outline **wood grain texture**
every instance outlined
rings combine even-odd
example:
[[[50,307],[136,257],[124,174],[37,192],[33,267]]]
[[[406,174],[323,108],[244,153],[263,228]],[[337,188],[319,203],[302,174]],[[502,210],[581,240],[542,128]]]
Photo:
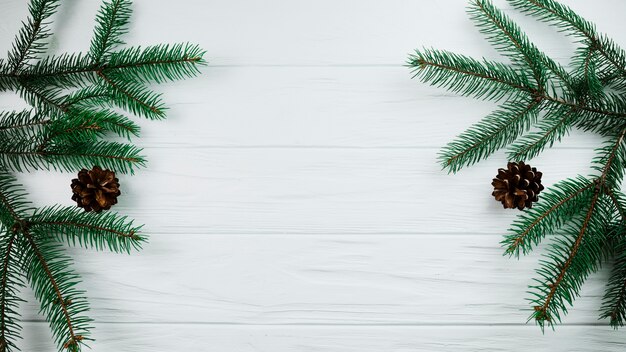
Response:
[[[145,149],[150,161],[148,169],[140,171],[137,177],[121,176],[122,195],[117,210],[148,224],[146,229],[149,233],[240,234],[391,234],[478,233],[501,234],[519,212],[502,210],[502,205],[492,199],[490,182],[503,162],[503,156],[497,156],[454,176],[447,176],[436,163],[436,149],[349,149],[327,148],[166,148]],[[564,149],[551,151],[534,162],[546,175],[544,181],[548,186],[571,175],[588,173],[592,150]],[[68,192],[68,175],[37,172],[21,179],[33,193],[32,198],[39,204],[72,204]]]
[[[505,161],[504,152],[450,177],[436,165],[437,149],[496,106],[460,97],[414,82],[403,63],[414,47],[437,47],[479,57],[503,60],[479,35],[465,13],[465,0],[414,1],[408,0],[293,1],[137,0],[128,43],[134,45],[190,41],[205,47],[210,64],[199,78],[158,87],[170,109],[167,122],[140,121],[149,168],[121,178],[123,195],[115,209],[139,220],[152,237],[144,251],[130,256],[69,249],[84,280],[96,326],[93,351],[362,351],[526,351],[531,350],[622,351],[626,345],[623,331],[613,331],[597,318],[608,267],[591,276],[563,325],[542,335],[536,326],[524,324],[529,313],[526,290],[540,257],[540,251],[518,261],[504,257],[498,241],[518,212],[504,210],[490,198],[490,180]],[[601,138],[574,131],[565,141],[532,162],[544,172],[547,186],[564,178],[589,172],[589,162]],[[99,0],[65,0],[56,19],[50,54],[87,49]],[[626,2],[573,0],[566,2],[625,47],[626,40],[621,19]],[[69,174],[37,172],[19,175],[37,204],[70,204]],[[575,45],[546,26],[514,12],[503,0],[495,2],[516,19],[543,50],[565,64]],[[24,351],[55,351],[28,288],[22,294],[30,302],[24,306]],[[23,0],[0,1],[0,52],[6,52],[27,10]],[[0,110],[24,105],[17,96],[1,93]]]
[[[174,324],[99,324],[95,327],[100,339],[91,345],[98,351],[193,351],[216,352],[232,351],[243,352],[347,352],[380,351],[409,352],[417,351],[432,352],[475,351],[514,352],[562,350],[570,352],[623,352],[623,337],[617,334],[606,334],[604,327],[592,326],[564,326],[556,333],[541,334],[535,327],[479,326],[423,326],[411,327],[383,326],[361,327],[339,326],[229,326]],[[46,327],[43,323],[28,323],[25,337],[33,351],[52,351]]]
[[[499,244],[500,236],[468,233],[460,235],[249,235],[191,235],[177,234],[153,236],[151,243],[141,254],[115,256],[72,249],[77,268],[85,279],[83,284],[94,307],[93,315],[97,322],[119,323],[183,323],[190,322],[206,324],[355,325],[523,325],[530,313],[525,291],[540,256],[533,255],[518,261],[502,256],[503,251]],[[596,324],[600,300],[608,274],[602,271],[591,277],[570,315],[564,320],[565,324]],[[24,318],[31,321],[41,319],[30,314]]]

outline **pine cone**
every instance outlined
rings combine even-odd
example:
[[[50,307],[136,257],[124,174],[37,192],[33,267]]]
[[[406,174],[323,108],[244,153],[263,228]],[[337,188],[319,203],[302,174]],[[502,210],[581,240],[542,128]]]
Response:
[[[538,201],[538,195],[544,188],[541,182],[542,173],[535,168],[520,161],[519,163],[509,162],[506,169],[502,168],[498,170],[498,175],[493,180],[492,184],[494,187],[493,195],[497,201],[501,201],[505,208],[517,208],[522,211],[525,207],[531,208],[533,202]]]
[[[121,193],[119,189],[119,181],[114,172],[107,169],[103,170],[98,166],[94,166],[92,170],[82,169],[78,174],[78,178],[72,180],[71,186],[73,194],[72,199],[77,202],[77,206],[83,208],[87,212],[92,211],[99,212],[110,209],[112,205],[117,204],[117,198]]]

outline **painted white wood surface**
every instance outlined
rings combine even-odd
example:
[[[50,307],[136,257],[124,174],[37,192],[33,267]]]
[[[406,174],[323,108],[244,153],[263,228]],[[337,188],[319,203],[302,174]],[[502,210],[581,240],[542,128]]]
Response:
[[[493,108],[492,104],[458,97],[413,81],[403,64],[409,52],[419,46],[435,46],[471,55],[498,58],[466,18],[463,0],[416,1],[313,1],[274,0],[184,1],[137,1],[129,43],[142,45],[189,40],[206,47],[210,64],[199,78],[159,87],[170,107],[169,121],[153,123],[142,121],[143,137],[139,142],[149,159],[149,168],[121,178],[124,195],[116,209],[137,218],[153,236],[144,251],[130,256],[70,249],[90,298],[96,327],[93,351],[437,351],[520,350],[622,351],[626,346],[626,337],[597,320],[606,269],[592,276],[563,325],[543,335],[533,324],[525,325],[528,310],[526,290],[540,253],[515,261],[502,256],[499,240],[516,213],[503,211],[490,197],[490,179],[505,161],[502,153],[455,176],[447,176],[436,164],[437,148]],[[544,171],[547,184],[586,171],[598,138],[574,132],[564,143],[533,162]],[[52,52],[86,50],[98,1],[65,0],[58,16]],[[626,3],[618,0],[588,1],[578,0],[567,3],[626,46],[623,21]],[[72,175],[37,172],[19,176],[39,204],[70,203],[68,182]],[[29,291],[25,289],[24,351],[53,351],[49,335]],[[547,53],[565,63],[574,45],[546,27],[511,11]],[[27,9],[23,0],[0,1],[0,52],[5,52]],[[0,109],[21,105],[18,98],[1,94]],[[496,2],[508,11],[507,2]]]

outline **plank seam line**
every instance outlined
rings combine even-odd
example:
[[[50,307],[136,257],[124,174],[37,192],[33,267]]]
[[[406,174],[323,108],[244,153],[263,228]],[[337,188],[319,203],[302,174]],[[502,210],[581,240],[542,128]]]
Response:
[[[235,150],[239,149],[243,150],[258,149],[262,150],[267,149],[283,150],[287,149],[324,150],[428,150],[437,151],[442,147],[438,146],[352,146],[326,145],[234,145],[230,146],[212,145],[190,145],[175,143],[165,144],[167,145],[151,145],[144,145],[144,150],[153,149],[171,149],[172,146],[180,145],[185,149],[193,150],[218,149]],[[578,147],[556,146],[551,149],[558,150],[587,151],[592,149],[589,147]]]
[[[534,324],[514,323],[426,323],[404,324],[400,323],[396,324],[374,324],[363,324],[337,323],[333,324],[313,323],[274,324],[235,323],[221,322],[184,322],[164,321],[160,322],[138,321],[133,322],[115,321],[101,321],[95,320],[94,324],[111,325],[186,325],[209,326],[255,327],[279,327],[283,328],[294,327],[356,327],[371,328],[384,327],[407,328],[436,327],[522,327],[536,328]],[[608,324],[604,323],[570,323],[568,324],[560,324],[559,327],[605,327],[610,328]],[[47,322],[42,320],[23,320],[22,323],[37,324],[47,324]]]

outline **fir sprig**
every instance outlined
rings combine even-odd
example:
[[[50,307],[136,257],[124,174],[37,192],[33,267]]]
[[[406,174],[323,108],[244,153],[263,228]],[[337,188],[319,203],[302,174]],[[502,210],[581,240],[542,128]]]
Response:
[[[458,54],[430,49],[419,50],[409,57],[408,64],[422,81],[468,96],[495,101],[504,100],[499,109],[465,131],[443,149],[440,155],[443,168],[453,172],[482,160],[497,150],[509,146],[509,161],[529,160],[558,142],[574,128],[601,134],[607,142],[596,150],[596,156],[592,161],[593,174],[586,177],[579,176],[560,181],[542,194],[540,201],[516,220],[502,242],[506,254],[517,257],[528,253],[550,234],[551,242],[538,269],[536,281],[530,288],[532,311],[530,317],[542,328],[559,323],[579,293],[584,280],[615,254],[614,269],[606,291],[601,317],[608,318],[613,327],[623,326],[626,321],[626,260],[623,254],[625,246],[626,202],[620,190],[626,164],[626,104],[623,99],[626,87],[626,53],[605,35],[596,32],[595,25],[579,16],[571,9],[553,0],[509,0],[513,7],[555,26],[575,38],[578,45],[569,72],[542,52],[525,36],[520,27],[488,0],[470,0],[469,13],[489,42],[508,59],[508,63],[472,59]]]
[[[52,32],[48,26],[60,2],[56,0],[32,0],[29,7],[29,18],[25,21],[6,60],[0,59],[0,91],[10,90],[19,94],[32,108],[19,111],[1,111],[0,117],[0,352],[16,351],[21,329],[19,322],[18,305],[23,301],[18,295],[19,288],[28,282],[32,288],[60,351],[79,352],[91,339],[91,320],[88,315],[89,307],[85,292],[80,287],[80,278],[72,269],[72,260],[65,252],[64,244],[125,253],[140,249],[147,237],[132,220],[112,212],[90,213],[58,205],[36,208],[27,201],[27,193],[13,176],[13,172],[26,172],[37,169],[73,172],[98,166],[122,173],[133,173],[146,162],[139,149],[130,140],[139,136],[140,128],[122,110],[131,114],[152,119],[164,119],[166,109],[160,95],[151,90],[149,85],[196,76],[204,62],[202,49],[192,44],[157,45],[146,47],[119,48],[124,44],[122,37],[128,30],[131,11],[131,0],[104,1],[96,17],[96,25],[89,52],[44,56]],[[128,139],[127,143],[106,141],[111,133]]]

